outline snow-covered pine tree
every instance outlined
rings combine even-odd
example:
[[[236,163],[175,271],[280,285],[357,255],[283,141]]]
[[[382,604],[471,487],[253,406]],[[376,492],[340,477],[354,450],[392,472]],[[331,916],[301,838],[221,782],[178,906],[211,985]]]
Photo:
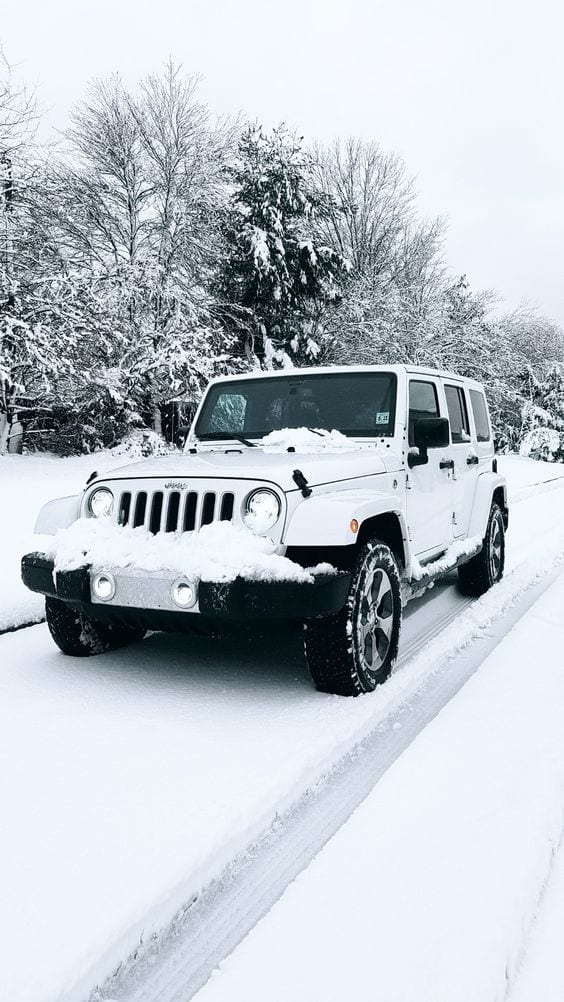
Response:
[[[218,281],[224,323],[238,337],[240,351],[270,367],[312,362],[319,352],[315,327],[316,307],[339,296],[341,279],[348,267],[343,255],[314,237],[314,219],[327,209],[327,196],[317,191],[312,179],[312,165],[300,139],[281,126],[267,134],[260,125],[253,125],[241,136],[236,163],[231,172],[232,198],[224,219],[225,262]]]

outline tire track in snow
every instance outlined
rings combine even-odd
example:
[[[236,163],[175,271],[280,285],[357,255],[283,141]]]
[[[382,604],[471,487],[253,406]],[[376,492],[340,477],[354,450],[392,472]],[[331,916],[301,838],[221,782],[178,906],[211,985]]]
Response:
[[[402,680],[395,699],[380,719],[373,719],[369,730],[313,788],[303,792],[294,805],[226,868],[222,875],[185,906],[166,930],[140,946],[133,956],[91,997],[91,1002],[186,1002],[203,985],[213,971],[269,909],[376,785],[380,778],[422,730],[456,694],[518,620],[560,574],[564,560],[564,533],[557,542],[540,549],[535,558],[524,561],[485,597],[476,601],[465,600],[462,609],[452,610],[435,624],[435,632],[427,630],[403,652],[390,682]]]

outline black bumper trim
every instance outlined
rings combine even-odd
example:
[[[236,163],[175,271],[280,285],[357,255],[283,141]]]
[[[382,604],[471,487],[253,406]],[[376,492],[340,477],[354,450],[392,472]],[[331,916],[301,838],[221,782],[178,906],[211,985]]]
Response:
[[[84,566],[73,570],[56,574],[56,582],[53,572],[54,564],[52,560],[39,553],[26,554],[22,559],[21,568],[23,582],[30,590],[63,600],[90,604],[90,588],[88,567]]]
[[[207,619],[239,621],[262,619],[307,619],[336,614],[344,607],[349,592],[350,576],[348,572],[340,571],[335,574],[316,575],[313,582],[250,581],[239,578],[230,583],[201,582],[199,588],[199,606],[200,614]],[[71,571],[59,572],[54,580],[53,561],[39,553],[31,553],[22,557],[22,580],[30,590],[69,602],[105,619],[115,610],[116,618],[126,611],[113,605],[103,606],[91,603],[90,596],[89,567],[85,566]],[[146,616],[148,622],[155,618],[156,610],[135,609],[136,616]],[[199,613],[180,612],[171,615],[196,619]]]
[[[202,614],[208,617],[235,620],[260,619],[306,619],[335,614],[342,609],[347,599],[351,576],[345,572],[335,574],[317,575],[313,582],[250,581],[238,578],[233,582],[225,584],[202,582],[199,588],[199,607]]]

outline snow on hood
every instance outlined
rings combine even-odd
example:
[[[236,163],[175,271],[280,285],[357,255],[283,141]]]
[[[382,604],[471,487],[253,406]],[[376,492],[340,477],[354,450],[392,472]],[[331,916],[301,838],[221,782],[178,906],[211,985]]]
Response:
[[[273,482],[285,491],[297,490],[292,472],[299,468],[311,486],[334,482],[338,480],[387,472],[387,463],[392,461],[391,450],[374,443],[364,445],[347,439],[338,432],[325,432],[319,435],[306,429],[292,429],[273,433],[262,440],[257,448],[251,448],[237,442],[211,448],[206,447],[194,454],[177,452],[168,456],[156,457],[110,470],[96,479],[106,481],[115,479],[164,477],[176,480],[186,478],[224,478],[260,480]],[[288,447],[296,450],[288,453]]]
[[[290,448],[297,453],[310,453],[351,451],[356,451],[360,448],[355,442],[345,436],[337,430],[328,431],[324,429],[298,428],[286,428],[270,432],[257,443],[268,453],[277,452],[287,452]]]
[[[54,560],[55,571],[71,570],[89,564],[95,569],[116,569],[133,568],[148,571],[162,571],[177,575],[185,575],[194,581],[231,582],[239,576],[248,580],[313,582],[315,574],[336,573],[330,564],[319,564],[313,568],[305,569],[287,558],[276,553],[276,546],[270,539],[258,536],[247,528],[237,527],[227,522],[218,522],[202,527],[199,531],[180,534],[160,533],[153,535],[142,527],[118,526],[109,519],[82,518],[56,534],[45,553]]]

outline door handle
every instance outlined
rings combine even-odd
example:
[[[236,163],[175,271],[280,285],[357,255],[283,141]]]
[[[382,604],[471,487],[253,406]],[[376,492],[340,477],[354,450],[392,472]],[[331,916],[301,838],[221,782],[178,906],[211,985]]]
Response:
[[[446,469],[450,469],[454,470],[455,466],[454,460],[450,459],[442,459],[439,464],[439,467],[441,470]]]
[[[467,457],[466,461],[467,465],[471,466],[472,465],[477,465],[479,462],[479,458],[477,455],[473,454],[469,454]]]

